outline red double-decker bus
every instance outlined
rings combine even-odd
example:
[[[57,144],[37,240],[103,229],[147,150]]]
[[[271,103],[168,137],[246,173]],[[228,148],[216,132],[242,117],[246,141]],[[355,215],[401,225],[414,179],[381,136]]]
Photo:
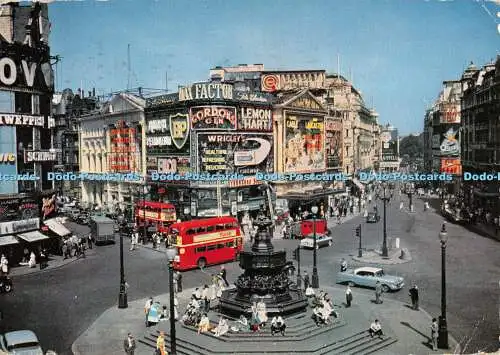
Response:
[[[182,222],[172,224],[169,229],[169,234],[171,234],[173,229],[177,230],[177,235],[176,246],[178,250],[176,258],[173,265],[175,270],[185,270],[232,261],[236,260],[243,247],[242,233],[240,227],[236,218],[230,217],[215,217],[213,218],[201,219]]]
[[[157,231],[162,232],[167,232],[169,226],[177,221],[175,206],[173,204],[169,203],[146,201],[140,201],[136,203],[135,213],[136,223],[138,226],[142,226],[145,224],[148,226],[156,226]]]

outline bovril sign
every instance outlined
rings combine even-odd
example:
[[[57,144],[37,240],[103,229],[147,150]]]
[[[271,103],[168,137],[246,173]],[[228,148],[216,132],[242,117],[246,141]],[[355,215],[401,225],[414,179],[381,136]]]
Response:
[[[44,162],[57,161],[57,153],[53,151],[50,151],[46,150],[44,151],[25,151],[25,163],[38,162]]]

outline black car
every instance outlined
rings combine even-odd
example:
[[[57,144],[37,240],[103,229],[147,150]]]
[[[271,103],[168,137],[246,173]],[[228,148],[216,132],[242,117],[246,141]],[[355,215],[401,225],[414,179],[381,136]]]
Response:
[[[369,223],[376,223],[380,220],[380,216],[376,213],[372,212],[369,212],[366,218],[366,222]]]

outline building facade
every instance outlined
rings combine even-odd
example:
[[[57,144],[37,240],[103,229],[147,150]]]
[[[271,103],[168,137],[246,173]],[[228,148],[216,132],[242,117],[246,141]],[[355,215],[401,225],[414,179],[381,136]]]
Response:
[[[0,30],[0,172],[5,178],[0,185],[0,250],[14,263],[19,260],[19,255],[26,246],[35,251],[47,237],[39,232],[41,218],[47,218],[54,210],[55,206],[43,198],[53,195],[53,183],[49,175],[56,161],[53,143],[53,132],[54,122],[51,116],[51,100],[54,89],[49,42],[49,25],[47,5],[36,2],[28,5],[23,5],[12,3],[1,5]]]
[[[327,75],[325,84],[326,92],[323,96],[329,110],[335,112],[335,116],[339,118],[341,122],[343,131],[342,152],[342,171],[347,175],[354,175],[356,172],[377,169],[379,164],[381,152],[380,137],[380,127],[378,123],[378,115],[375,110],[368,108],[364,101],[362,96],[347,79],[337,74]]]
[[[453,180],[444,182],[438,181],[433,182],[435,187],[440,186],[446,189],[451,193],[457,193],[460,188],[460,184],[462,172],[461,153],[461,147],[460,143],[461,135],[460,131],[462,87],[460,81],[443,81],[443,88],[431,109],[427,110],[425,120],[424,129],[427,139],[424,139],[425,164],[428,172],[439,173],[447,173],[454,176]]]
[[[79,166],[79,138],[78,134],[79,126],[79,117],[88,114],[96,109],[99,101],[95,95],[95,91],[89,92],[86,98],[80,88],[75,95],[71,89],[65,89],[62,93],[54,93],[52,103],[52,111],[55,122],[54,144],[57,154],[57,165],[54,167],[55,171],[60,173],[71,172],[77,173],[80,171]],[[55,187],[59,194],[75,198],[80,201],[82,200],[80,182],[76,180],[61,180],[56,182]]]
[[[139,96],[128,93],[119,93],[103,104],[95,111],[80,117],[79,140],[80,154],[79,158],[81,177],[82,204],[87,207],[100,209],[112,213],[124,212],[126,216],[132,216],[134,203],[142,193],[145,173],[145,129],[145,118],[144,114],[145,100]]]
[[[464,73],[461,80],[463,92],[461,108],[462,148],[462,162],[464,172],[481,174],[486,173],[496,174],[500,165],[500,126],[499,122],[500,104],[500,55],[496,61],[488,64],[479,69],[471,64]],[[498,181],[476,181],[464,180],[463,185],[463,191],[465,200],[470,207],[481,208],[498,216],[500,212],[499,196],[500,186]]]

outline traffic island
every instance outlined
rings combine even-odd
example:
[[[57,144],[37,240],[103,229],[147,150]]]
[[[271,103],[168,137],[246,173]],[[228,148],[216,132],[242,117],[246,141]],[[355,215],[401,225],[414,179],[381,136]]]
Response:
[[[280,334],[272,336],[268,325],[258,333],[243,332],[229,333],[217,338],[211,333],[198,334],[194,328],[184,327],[180,322],[176,322],[177,354],[236,354],[240,355],[251,354],[378,354],[382,355],[417,354],[428,354],[432,352],[428,332],[432,317],[422,309],[415,311],[403,303],[392,300],[387,294],[382,304],[375,304],[372,292],[368,293],[356,287],[352,287],[353,299],[351,308],[344,307],[345,287],[322,287],[323,291],[328,292],[339,315],[330,325],[317,327],[312,320],[310,306],[306,312],[284,318],[287,326],[284,337]],[[72,350],[74,355],[106,355],[123,353],[123,342],[129,331],[135,336],[137,341],[136,354],[149,354],[153,353],[159,331],[165,331],[167,350],[170,345],[168,321],[145,329],[144,305],[147,299],[129,301],[129,308],[124,310],[119,309],[115,306],[106,311],[73,343]],[[382,339],[369,337],[368,328],[375,319],[379,319],[385,335]],[[187,289],[178,295],[180,315],[182,314],[193,289]],[[220,315],[215,309],[208,313],[213,326],[219,321]],[[169,299],[168,294],[153,297],[163,304]],[[455,349],[457,343],[450,333],[450,350]],[[234,320],[227,317],[230,328],[233,324]]]
[[[384,265],[401,264],[409,262],[412,260],[411,256],[407,248],[396,248],[389,250],[388,257],[384,257],[381,250],[370,249],[363,252],[361,257],[357,256],[353,256],[352,258],[354,261],[371,264],[380,264]]]
[[[379,351],[384,351],[398,340],[392,331],[386,326],[384,330],[384,337],[371,337],[364,323],[348,321],[339,313],[337,318],[332,318],[328,325],[317,326],[312,319],[312,312],[309,308],[306,312],[285,318],[286,330],[284,335],[278,334],[272,335],[269,323],[263,328],[256,332],[231,330],[218,338],[210,331],[199,334],[196,328],[178,323],[176,340],[177,346],[177,354],[237,354],[241,355],[260,354],[352,354],[373,353]],[[162,326],[145,333],[144,338],[138,340],[142,345],[153,350],[156,346],[156,340],[160,332],[164,330],[167,348],[170,352],[169,326]],[[219,319],[222,315],[217,312],[209,312],[211,326],[216,327]],[[354,314],[360,319],[364,318],[360,309],[351,308],[349,318]],[[228,320],[230,325],[237,324],[237,319],[224,316]]]

